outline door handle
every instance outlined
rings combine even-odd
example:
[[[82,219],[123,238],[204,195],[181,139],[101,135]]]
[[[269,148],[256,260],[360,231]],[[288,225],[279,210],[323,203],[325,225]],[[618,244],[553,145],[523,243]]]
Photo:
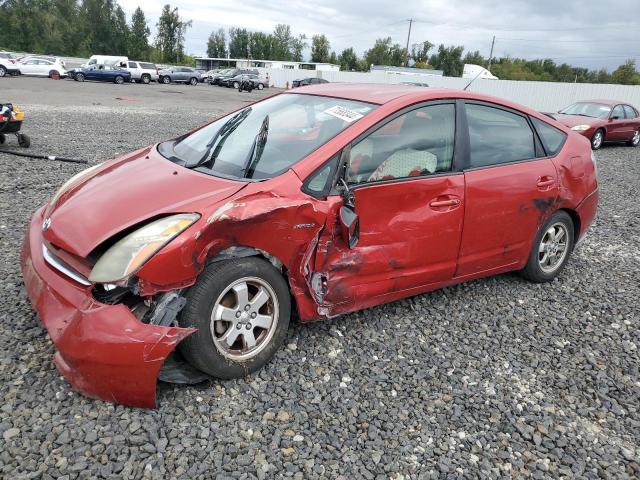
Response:
[[[537,182],[537,187],[540,188],[545,188],[553,186],[555,183],[555,179],[552,177],[547,177],[549,176],[545,177],[540,177]]]
[[[434,200],[429,203],[429,206],[433,208],[454,207],[458,206],[460,204],[460,200],[457,198],[449,198],[451,199]]]

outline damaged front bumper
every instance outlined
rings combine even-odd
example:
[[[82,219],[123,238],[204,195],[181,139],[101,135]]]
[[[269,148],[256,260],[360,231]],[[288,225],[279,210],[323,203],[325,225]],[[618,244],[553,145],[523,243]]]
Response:
[[[158,374],[166,358],[182,340],[196,330],[145,324],[139,321],[125,305],[107,305],[96,301],[91,292],[92,287],[81,284],[51,267],[44,259],[41,230],[42,214],[41,208],[34,215],[24,240],[21,256],[21,268],[28,295],[56,348],[54,359],[57,368],[75,389],[90,397],[137,407],[152,408],[156,406],[156,386]]]

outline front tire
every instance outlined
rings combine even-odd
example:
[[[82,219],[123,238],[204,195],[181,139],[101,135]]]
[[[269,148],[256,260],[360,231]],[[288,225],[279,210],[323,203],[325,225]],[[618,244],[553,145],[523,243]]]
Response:
[[[538,283],[550,282],[559,275],[566,265],[574,246],[574,225],[570,216],[565,211],[558,211],[550,217],[537,234],[534,240],[528,261],[525,267],[521,272],[522,276],[531,281]]]
[[[171,81],[170,78],[171,77],[165,76],[161,78],[161,82],[164,84],[170,84]]]
[[[627,142],[628,145],[632,147],[636,147],[636,146],[640,145],[640,129],[639,129],[635,131],[633,136],[629,142]]]
[[[7,72],[7,68],[1,65],[0,66],[0,77],[2,77],[6,76]]]
[[[120,85],[124,83],[124,79],[123,77],[118,75],[114,79],[114,83]]]
[[[189,84],[192,86],[196,86],[198,83],[198,82],[197,78],[194,77],[189,80]]]
[[[591,139],[591,144],[592,150],[597,150],[601,148],[604,141],[604,137],[605,135],[604,130],[600,129],[598,129],[594,134]]]
[[[151,80],[149,75],[143,75],[141,78],[141,83],[147,85],[149,84]]]
[[[85,78],[84,74],[80,73],[77,73],[75,76],[75,80],[80,82],[84,82]]]
[[[187,302],[180,319],[181,327],[194,327],[199,329],[180,344],[183,355],[193,366],[215,377],[225,379],[242,377],[259,369],[267,363],[281,346],[286,336],[291,314],[291,298],[287,284],[281,273],[265,260],[252,256],[209,264],[187,295]]]

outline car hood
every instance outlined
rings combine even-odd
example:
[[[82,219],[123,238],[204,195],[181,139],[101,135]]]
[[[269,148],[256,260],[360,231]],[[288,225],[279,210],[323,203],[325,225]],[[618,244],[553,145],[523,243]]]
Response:
[[[86,257],[100,244],[122,231],[151,219],[175,213],[198,213],[234,194],[244,187],[245,183],[223,179],[196,172],[177,165],[167,160],[159,154],[154,146],[137,151],[106,163],[71,183],[60,196],[54,205],[50,205],[45,214],[50,220],[43,236],[51,243],[81,257]]]
[[[558,113],[555,113],[551,115],[560,123],[568,127],[574,127],[574,126],[587,124],[588,125],[594,125],[599,124],[603,121],[599,118],[574,115],[570,115]]]

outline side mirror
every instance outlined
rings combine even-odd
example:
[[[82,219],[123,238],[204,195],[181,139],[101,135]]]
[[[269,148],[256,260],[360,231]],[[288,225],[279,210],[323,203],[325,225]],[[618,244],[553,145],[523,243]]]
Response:
[[[350,249],[352,249],[357,245],[359,238],[359,220],[357,214],[349,207],[344,206],[340,208],[339,216],[342,234]]]

